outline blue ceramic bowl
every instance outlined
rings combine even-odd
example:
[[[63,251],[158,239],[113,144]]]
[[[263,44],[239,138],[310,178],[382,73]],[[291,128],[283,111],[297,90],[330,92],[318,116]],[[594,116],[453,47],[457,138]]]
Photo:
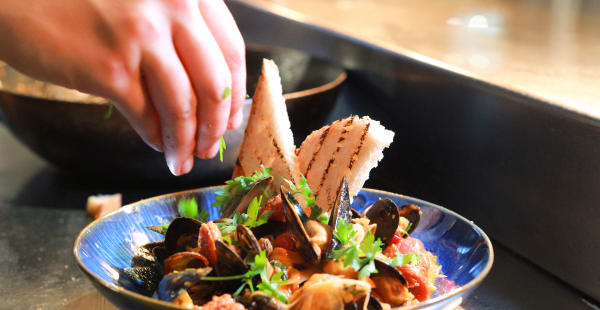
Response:
[[[146,226],[166,223],[178,216],[176,204],[179,199],[195,197],[201,207],[212,206],[215,190],[221,187],[211,187],[159,196],[125,206],[121,209],[91,223],[77,237],[74,247],[74,254],[80,267],[98,289],[116,306],[123,309],[179,309],[171,304],[148,297],[137,292],[135,283],[123,276],[122,269],[130,266],[130,261],[137,247],[149,242],[162,240],[163,236],[147,229]],[[444,274],[461,287],[445,294],[435,294],[430,300],[402,309],[436,309],[457,304],[483,280],[490,270],[493,262],[493,250],[491,242],[484,232],[470,221],[455,213],[442,207],[417,199],[392,193],[364,188],[354,199],[352,207],[359,211],[380,198],[390,198],[399,205],[414,203],[420,206],[423,213],[420,223],[412,236],[422,240],[426,248],[434,253],[438,258]],[[210,218],[215,220],[219,216],[216,209],[208,207]]]

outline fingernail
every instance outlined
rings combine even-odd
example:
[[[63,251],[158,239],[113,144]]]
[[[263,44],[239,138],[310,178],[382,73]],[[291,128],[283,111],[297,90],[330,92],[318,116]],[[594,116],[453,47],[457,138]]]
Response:
[[[175,157],[174,156],[172,157],[167,155],[167,164],[170,171],[173,175],[178,176],[179,176],[177,166],[177,162]]]
[[[210,147],[207,150],[200,152],[199,157],[203,159],[209,159],[214,157],[218,151],[219,143],[219,141],[217,141]]]
[[[194,160],[193,156],[190,156],[183,164],[180,169],[180,174],[178,175],[181,175],[189,173],[193,167],[194,161]]]
[[[152,143],[148,143],[149,146],[153,149],[158,152],[163,152],[162,146],[161,145],[157,145]]]
[[[231,118],[228,123],[228,129],[236,129],[241,125],[243,116],[241,109],[240,110],[236,112],[236,114],[232,117]]]

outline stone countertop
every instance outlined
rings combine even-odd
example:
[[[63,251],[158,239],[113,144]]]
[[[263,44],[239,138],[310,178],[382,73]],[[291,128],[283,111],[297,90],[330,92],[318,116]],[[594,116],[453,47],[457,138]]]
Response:
[[[296,21],[321,27],[383,48],[411,58],[551,103],[565,109],[594,118],[600,118],[600,22],[600,2],[593,0],[552,0],[546,1],[524,0],[491,0],[487,1],[465,0],[456,1],[438,0],[423,1],[419,0],[242,0],[246,3]]]

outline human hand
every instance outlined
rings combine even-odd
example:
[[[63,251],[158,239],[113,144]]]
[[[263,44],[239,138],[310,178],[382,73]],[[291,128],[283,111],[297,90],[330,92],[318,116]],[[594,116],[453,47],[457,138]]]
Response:
[[[245,49],[243,40],[233,18],[222,0],[64,0],[47,1],[26,0],[0,0],[3,9],[0,14],[0,58],[19,70],[33,77],[110,99],[146,143],[158,151],[164,151],[169,170],[176,175],[188,173],[192,168],[194,154],[201,158],[213,158],[218,150],[219,140],[227,128],[237,128],[242,122],[242,105],[246,92]]]

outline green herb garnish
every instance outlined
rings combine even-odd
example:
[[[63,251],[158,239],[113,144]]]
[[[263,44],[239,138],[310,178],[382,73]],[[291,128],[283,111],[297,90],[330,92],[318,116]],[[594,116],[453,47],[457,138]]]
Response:
[[[402,254],[398,252],[397,251],[396,255],[392,261],[391,264],[396,267],[401,266],[408,264],[417,265],[415,264],[421,263],[420,262],[422,258],[414,253]]]
[[[114,109],[114,105],[110,104],[104,116],[104,119],[107,120],[111,117]]]
[[[376,253],[381,252],[382,250],[383,243],[379,238],[375,241],[375,236],[369,230],[360,244],[357,244],[352,240],[356,233],[353,229],[352,223],[347,222],[343,219],[339,219],[333,234],[336,239],[343,245],[341,249],[335,250],[333,252],[333,257],[338,261],[343,260],[344,267],[351,266],[354,270],[359,272],[358,277],[360,279],[370,276],[370,274],[379,272],[375,267],[374,260]]]
[[[246,190],[248,186],[254,182],[265,178],[271,176],[270,172],[272,168],[266,168],[261,163],[261,168],[259,171],[255,171],[253,175],[248,177],[246,176],[240,176],[233,179],[225,182],[226,185],[225,188],[217,190],[215,193],[215,199],[214,206],[220,208],[228,204],[233,198],[236,193]]]
[[[209,281],[242,280],[244,283],[235,291],[233,296],[236,297],[240,295],[243,289],[248,286],[252,292],[256,291],[252,281],[255,276],[260,276],[261,282],[255,288],[259,290],[267,294],[284,302],[287,302],[287,297],[278,291],[278,286],[287,282],[281,279],[283,275],[283,272],[278,272],[269,279],[267,268],[268,261],[264,250],[255,256],[253,261],[248,264],[250,268],[246,273],[239,275],[214,277],[210,276],[202,277],[202,280]]]
[[[244,225],[250,228],[254,228],[262,225],[268,222],[269,218],[274,211],[273,210],[265,212],[259,216],[259,211],[262,203],[263,197],[262,195],[257,199],[255,196],[249,205],[246,213],[235,214],[231,220],[232,221],[221,222],[216,224],[220,231],[222,235],[226,235],[235,231],[238,224]]]
[[[189,199],[183,199],[179,200],[178,205],[178,211],[181,216],[186,217],[193,218],[205,222],[207,221],[209,215],[207,210],[202,210],[198,213],[198,206],[196,201],[193,197]]]
[[[287,182],[294,195],[296,194],[300,194],[303,196],[306,203],[306,207],[311,209],[310,218],[318,221],[327,226],[329,219],[329,213],[323,213],[323,211],[316,203],[316,199],[313,195],[313,193],[308,184],[306,179],[304,175],[302,175],[300,180],[300,184],[297,186],[289,180],[283,178],[284,181]]]
[[[225,137],[221,137],[219,141],[219,158],[222,163],[223,161],[223,154],[226,149],[226,144],[224,138]]]
[[[225,99],[229,97],[231,92],[231,91],[230,87],[226,87],[222,96],[222,99]]]
[[[408,232],[411,228],[412,226],[412,222],[409,222],[409,223],[405,229],[404,229],[399,226],[397,227],[397,231],[401,232],[403,234],[408,237],[410,236]]]

